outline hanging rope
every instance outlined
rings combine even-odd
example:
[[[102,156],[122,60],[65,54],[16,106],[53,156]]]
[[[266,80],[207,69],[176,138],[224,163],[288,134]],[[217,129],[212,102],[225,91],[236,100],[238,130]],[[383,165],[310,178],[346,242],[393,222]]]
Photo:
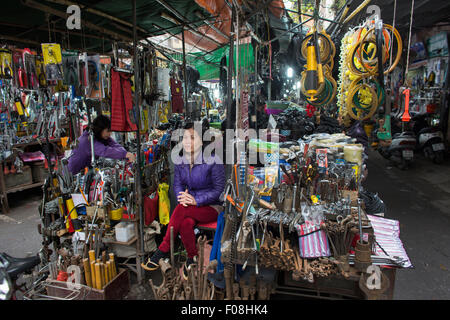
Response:
[[[409,37],[407,51],[407,59],[405,71],[404,83],[406,83],[406,78],[408,73],[409,65],[410,48],[411,42],[411,36],[413,19],[414,5],[414,0],[412,0],[411,14],[410,18],[410,22]]]

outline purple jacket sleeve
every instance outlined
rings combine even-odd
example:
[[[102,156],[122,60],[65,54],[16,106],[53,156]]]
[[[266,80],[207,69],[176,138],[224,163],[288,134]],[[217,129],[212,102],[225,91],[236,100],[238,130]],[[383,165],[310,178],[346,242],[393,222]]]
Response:
[[[95,141],[94,146],[94,151],[96,156],[97,156],[114,159],[123,159],[125,158],[127,153],[126,149],[112,139],[110,138],[108,142],[108,146],[98,141]]]
[[[174,175],[173,188],[175,195],[176,198],[178,198],[179,193],[183,191],[185,191],[182,180],[182,177],[180,173],[180,165],[175,165],[174,168]]]
[[[198,190],[195,195],[193,195],[197,203],[198,207],[217,203],[221,194],[224,190],[225,186],[225,172],[223,164],[213,164],[211,170],[211,176],[213,184],[212,187],[206,189]]]

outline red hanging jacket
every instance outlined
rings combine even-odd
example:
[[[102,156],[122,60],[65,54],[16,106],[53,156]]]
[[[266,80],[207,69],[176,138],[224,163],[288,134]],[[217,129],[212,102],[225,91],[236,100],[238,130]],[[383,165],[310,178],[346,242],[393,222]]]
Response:
[[[121,131],[123,132],[136,131],[137,128],[133,112],[133,106],[131,84],[130,80],[131,74],[116,71],[111,68],[111,97],[112,101],[111,114],[111,131]]]

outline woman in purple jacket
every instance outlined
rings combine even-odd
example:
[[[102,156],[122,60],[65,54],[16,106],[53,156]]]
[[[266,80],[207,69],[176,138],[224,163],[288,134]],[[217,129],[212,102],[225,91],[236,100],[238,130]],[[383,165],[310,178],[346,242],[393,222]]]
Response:
[[[127,152],[123,147],[111,138],[111,130],[110,132],[111,124],[109,118],[103,115],[99,115],[93,122],[94,144],[94,152],[96,157],[102,157],[114,159],[123,159],[127,158],[131,162],[135,160],[135,156],[131,153]],[[90,166],[91,156],[91,149],[89,131],[86,129],[78,140],[79,142],[78,146],[72,153],[69,159],[68,167],[72,174],[74,175],[78,173],[86,167]]]
[[[183,274],[186,280],[187,278],[188,267],[193,264],[198,254],[196,246],[196,241],[193,227],[199,223],[207,223],[216,221],[219,213],[222,209],[221,205],[222,203],[219,198],[225,187],[225,177],[224,166],[221,160],[217,158],[213,155],[208,157],[202,152],[203,144],[201,134],[194,129],[194,122],[187,122],[184,127],[184,131],[182,143],[184,153],[179,164],[175,164],[174,169],[174,181],[173,188],[179,204],[175,208],[169,222],[167,230],[162,243],[153,255],[142,267],[146,270],[152,271],[158,269],[160,260],[168,257],[170,246],[170,227],[174,228],[173,236],[176,237],[179,233],[183,244],[188,254],[188,258],[183,268]],[[203,126],[202,130],[209,129]]]

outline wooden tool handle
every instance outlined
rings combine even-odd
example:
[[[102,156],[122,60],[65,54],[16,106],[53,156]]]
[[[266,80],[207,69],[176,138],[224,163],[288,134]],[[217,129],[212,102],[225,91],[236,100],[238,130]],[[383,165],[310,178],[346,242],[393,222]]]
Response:
[[[100,264],[99,263],[95,263],[95,277],[96,283],[95,288],[101,290],[102,288],[102,280]]]
[[[94,260],[94,263],[96,259],[95,258],[95,251],[93,250],[89,250],[89,262],[93,262]]]
[[[113,279],[117,274],[117,269],[116,269],[114,253],[110,253],[109,256],[111,264],[112,275]]]
[[[91,267],[89,263],[89,259],[85,258],[84,260],[83,258],[83,263],[85,276],[86,284],[87,286],[92,287],[91,272]]]

